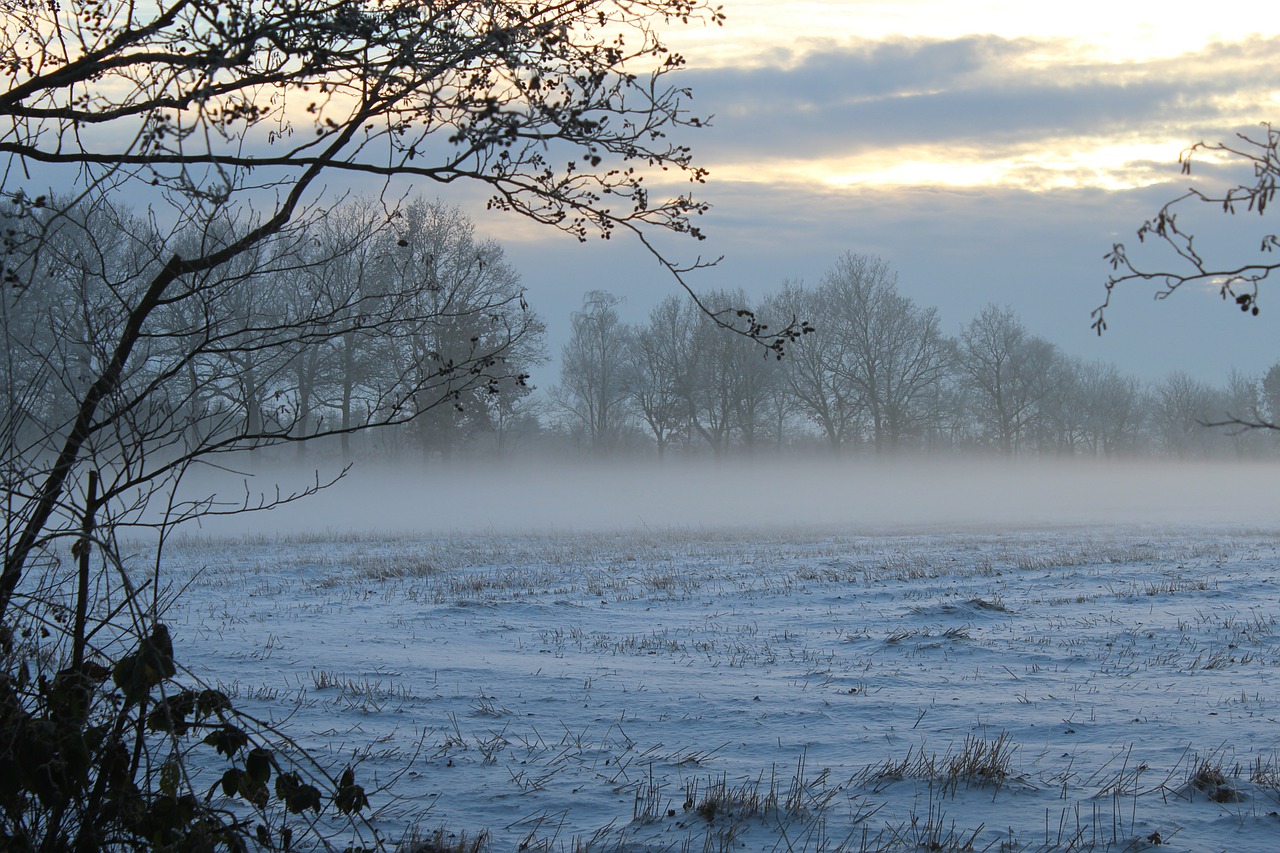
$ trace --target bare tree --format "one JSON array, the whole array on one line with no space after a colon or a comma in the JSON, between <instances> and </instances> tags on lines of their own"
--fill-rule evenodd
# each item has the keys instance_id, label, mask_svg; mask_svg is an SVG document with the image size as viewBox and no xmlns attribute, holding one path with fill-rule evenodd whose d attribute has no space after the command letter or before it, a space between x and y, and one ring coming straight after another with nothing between
<instances>
[{"instance_id":1,"label":"bare tree","mask_svg":"<svg viewBox=\"0 0 1280 853\"><path fill-rule=\"evenodd\" d=\"M1234 368L1228 372L1227 381L1221 391L1223 410L1228 420L1225 431L1236 455L1242 457L1257 455L1269 446L1263 435L1253 429L1243 426L1265 426L1271 423L1264 415L1261 382L1255 377Z\"/></svg>"},{"instance_id":2,"label":"bare tree","mask_svg":"<svg viewBox=\"0 0 1280 853\"><path fill-rule=\"evenodd\" d=\"M313 301L335 305L371 300L375 305L383 288L387 287L392 264L388 254L392 232L379 232L378 203L371 199L353 199L331 209L313 230L313 248L326 261L296 278L292 293L300 311ZM398 364L393 352L397 335L371 337L353 325L323 342L304 342L291 354L299 370L314 369L317 374L311 380L318 385L317 414L328 417L330 426L338 432L342 459L349 462L352 457L352 436L366 425L376 422L369 402L378 398L381 389L396 380L389 373ZM310 408L306 395L307 388L299 378L297 389L300 428ZM297 443L300 450L307 444Z\"/></svg>"},{"instance_id":3,"label":"bare tree","mask_svg":"<svg viewBox=\"0 0 1280 853\"><path fill-rule=\"evenodd\" d=\"M1280 421L1280 363L1272 365L1264 375L1261 382L1261 394L1265 409L1266 420L1275 423Z\"/></svg>"},{"instance_id":4,"label":"bare tree","mask_svg":"<svg viewBox=\"0 0 1280 853\"><path fill-rule=\"evenodd\" d=\"M1076 360L1065 356L1058 356L1051 363L1049 368L1053 374L1046 392L1038 403L1039 416L1034 420L1032 441L1039 452L1046 454L1073 455L1085 445L1088 426L1088 415L1084 402L1083 366Z\"/></svg>"},{"instance_id":5,"label":"bare tree","mask_svg":"<svg viewBox=\"0 0 1280 853\"><path fill-rule=\"evenodd\" d=\"M701 437L717 458L728 452L735 432L742 428L743 400L751 380L743 370L744 360L743 341L720 333L715 323L705 317L700 317L689 329L687 340L676 343L676 351L682 353L679 364L678 387L690 436ZM745 297L741 292L733 294L722 291L714 291L703 296L703 305L709 308L713 315L731 310L729 306L743 304Z\"/></svg>"},{"instance_id":6,"label":"bare tree","mask_svg":"<svg viewBox=\"0 0 1280 853\"><path fill-rule=\"evenodd\" d=\"M135 184L157 188L187 231L201 234L195 253L171 247L142 286L134 288L106 360L87 387L49 473L35 489L21 534L9 544L0 583L0 617L78 462L101 402L115 392L157 309L201 290L189 283L245 254L307 216L316 180L327 172L440 181L476 180L493 190L492 204L584 237L591 231L662 229L699 235L690 218L705 208L690 197L654 198L643 183L643 169L611 167L618 162L675 169L702 180L688 149L666 141L663 128L699 123L685 111L688 92L664 83L682 61L663 48L652 22L718 14L698 1L654 0L535 6L514 2L388 3L266 2L249 15L208 0L180 0L158 6L111 3L86 9L39 4L14 7L0 43L11 85L0 97L0 153L52 169L50 180L79 181L81 203ZM15 183L23 168L6 170L5 191L20 212L43 206L48 199ZM42 237L37 229L11 248L23 257L37 257ZM6 262L5 281L24 285L22 265ZM228 214L239 204L253 204L258 215ZM214 222L228 223L227 232L209 240ZM635 72L656 59L652 73Z\"/></svg>"},{"instance_id":7,"label":"bare tree","mask_svg":"<svg viewBox=\"0 0 1280 853\"><path fill-rule=\"evenodd\" d=\"M685 424L684 407L679 390L679 379L682 369L682 343L694 321L690 317L691 306L672 296L664 299L650 314L648 324L638 329L630 336L627 351L631 406L654 438L659 458L664 457L668 446L679 437L681 428Z\"/></svg>"},{"instance_id":8,"label":"bare tree","mask_svg":"<svg viewBox=\"0 0 1280 853\"><path fill-rule=\"evenodd\" d=\"M782 366L784 378L791 402L818 427L831 450L835 453L855 439L864 405L860 391L852 382L846 366L851 360L847 353L848 337L842 334L834 320L838 312L831 288L807 289L798 283L786 282L780 292L767 304L776 306L777 312L826 319L815 327L814 332L799 339L792 345Z\"/></svg>"},{"instance_id":9,"label":"bare tree","mask_svg":"<svg viewBox=\"0 0 1280 853\"><path fill-rule=\"evenodd\" d=\"M1275 197L1280 179L1280 133L1268 122L1262 122L1260 134L1238 133L1232 142L1198 142L1179 154L1182 175L1191 175L1196 158L1207 155L1220 169L1223 165L1250 174L1250 179L1221 189L1192 188L1167 203L1136 231L1140 243L1153 242L1169 261L1152 264L1135 258L1125 245L1117 242L1106 256L1114 272L1107 280L1105 299L1093 312L1093 328L1100 334L1107 328L1106 314L1116 289L1136 285L1153 285L1156 299L1167 298L1185 285L1206 285L1217 290L1222 299L1249 315L1258 316L1263 286L1280 267L1274 252L1280 248L1280 237L1261 221ZM1208 246L1197 242L1193 227L1179 221L1180 216L1194 211L1194 202L1232 216L1239 212L1256 214L1260 219L1234 225L1234 230L1243 232L1244 244L1258 247L1252 251L1239 245ZM1265 418L1255 409L1229 412L1204 424L1209 427L1280 430L1275 414Z\"/></svg>"},{"instance_id":10,"label":"bare tree","mask_svg":"<svg viewBox=\"0 0 1280 853\"><path fill-rule=\"evenodd\" d=\"M897 291L897 277L882 259L847 253L839 259L824 279L823 287L831 292L828 299L835 312L827 317L845 341L843 370L865 405L877 452L897 449L906 438L917 435L939 420L938 399L950 360L952 346L941 332L936 309L921 309Z\"/></svg>"},{"instance_id":11,"label":"bare tree","mask_svg":"<svg viewBox=\"0 0 1280 853\"><path fill-rule=\"evenodd\" d=\"M503 392L523 392L530 367L543 359L544 324L527 306L518 273L506 262L502 247L494 240L477 240L472 222L459 210L439 203L418 201L406 205L394 222L395 250L388 246L388 256L394 259L388 272L402 288L418 281L417 302L433 320L408 334L397 334L392 344L400 351L391 359L403 363L416 382L442 365L465 365L479 359L489 363L485 382L472 381L465 372L451 371L449 381L416 392L413 404L417 415L410 427L423 451L449 457L468 432L491 430L491 402Z\"/></svg>"},{"instance_id":12,"label":"bare tree","mask_svg":"<svg viewBox=\"0 0 1280 853\"><path fill-rule=\"evenodd\" d=\"M667 132L701 123L687 111L689 92L667 82L683 61L660 44L658 28L674 20L721 20L702 0L592 0L563 4L468 0L426 4L410 0L268 0L248 6L202 0L106 1L92 4L7 3L0 45L8 86L0 96L0 191L7 203L2 268L7 410L2 416L5 540L0 585L0 648L6 665L3 744L28 743L40 731L52 759L28 769L58 782L37 797L3 788L4 834L41 849L96 849L108 838L142 838L177 849L236 845L250 829L237 818L206 807L182 775L183 800L162 825L139 826L129 815L155 815L168 796L146 743L198 734L231 760L223 791L250 804L279 803L272 829L321 800L314 786L282 771L272 798L265 784L275 759L254 750L216 692L178 689L167 628L158 620L158 557L147 603L145 579L120 561L110 539L120 523L147 523L147 506L169 508L158 523L161 542L177 520L250 508L208 500L176 505L166 500L190 465L226 454L412 420L428 401L508 376L503 354L486 343L451 353L428 345L391 364L395 376L360 380L363 411L327 421L317 416L306 348L344 341L359 350L426 341L439 312L420 284L394 277L395 252L378 250L357 287L319 288L310 301L292 299L287 289L341 256L357 256L392 231L397 206L318 252L307 241L332 204L320 192L324 178L474 182L488 187L492 205L577 235L631 231L649 246L652 230L700 236L693 220L705 207L687 194L654 195L645 174L667 170L699 183L705 174ZM325 781L338 812L359 812L364 796L348 775ZM33 625L66 625L47 641L17 641ZM140 223L118 204L120 197L150 207ZM57 545L76 541L73 568ZM103 659L115 688L103 688ZM659 257L678 278L683 268Z\"/></svg>"},{"instance_id":13,"label":"bare tree","mask_svg":"<svg viewBox=\"0 0 1280 853\"><path fill-rule=\"evenodd\" d=\"M1198 143L1183 151L1178 159L1184 175L1190 175L1196 157L1207 152L1214 159L1251 171L1252 180L1217 191L1191 187L1187 192L1165 204L1155 216L1143 223L1136 233L1140 242L1151 241L1163 248L1172 263L1150 267L1135 260L1124 244L1115 244L1106 256L1115 271L1106 284L1106 299L1094 312L1094 327L1100 335L1106 328L1105 314L1116 288L1138 284L1154 284L1156 298L1166 298L1186 284L1202 283L1213 287L1243 312L1257 316L1259 309L1260 286L1280 267L1280 261L1271 260L1273 251L1280 249L1280 240L1275 233L1262 233L1255 239L1259 254L1241 260L1231 249L1221 257L1212 257L1196 240L1194 233L1177 221L1190 202L1200 202L1229 214L1248 212L1263 217L1275 196L1280 175L1280 132L1265 122L1259 135L1238 134L1233 143Z\"/></svg>"},{"instance_id":14,"label":"bare tree","mask_svg":"<svg viewBox=\"0 0 1280 853\"><path fill-rule=\"evenodd\" d=\"M1222 410L1201 425L1205 427L1221 429L1230 437L1238 453L1242 455L1260 451L1264 445L1247 434L1257 430L1280 432L1280 407L1278 407L1277 388L1280 383L1280 371L1274 366L1260 379L1246 374L1234 368L1230 372L1224 392Z\"/></svg>"},{"instance_id":15,"label":"bare tree","mask_svg":"<svg viewBox=\"0 0 1280 853\"><path fill-rule=\"evenodd\" d=\"M1012 455L1023 451L1035 420L1040 416L1039 404L1053 387L1054 375L1052 369L1057 353L1050 343L1029 333L1011 310L989 305L964 330L960 338L959 363L971 391L975 410L990 439L1003 453Z\"/></svg>"},{"instance_id":16,"label":"bare tree","mask_svg":"<svg viewBox=\"0 0 1280 853\"><path fill-rule=\"evenodd\" d=\"M1222 434L1203 428L1224 409L1222 396L1211 386L1178 370L1153 386L1150 393L1151 426L1157 445L1164 453L1181 458L1210 456L1221 442Z\"/></svg>"},{"instance_id":17,"label":"bare tree","mask_svg":"<svg viewBox=\"0 0 1280 853\"><path fill-rule=\"evenodd\" d=\"M505 459L518 450L534 441L542 431L542 417L548 407L544 397L534 395L535 387L525 382L518 383L512 382L491 399L490 412L490 423L492 430L492 442L488 445L493 455L500 460Z\"/></svg>"},{"instance_id":18,"label":"bare tree","mask_svg":"<svg viewBox=\"0 0 1280 853\"><path fill-rule=\"evenodd\" d=\"M1083 417L1083 445L1090 454L1110 456L1135 452L1141 447L1143 426L1146 414L1142 406L1142 392L1137 380L1120 373L1114 365L1098 362L1090 362L1078 366L1078 384L1079 404Z\"/></svg>"},{"instance_id":19,"label":"bare tree","mask_svg":"<svg viewBox=\"0 0 1280 853\"><path fill-rule=\"evenodd\" d=\"M561 353L561 383L551 391L552 401L584 430L593 453L604 454L616 447L626 416L625 404L631 392L630 366L626 357L632 332L619 318L616 309L620 298L603 291L591 291L585 295L582 310L573 314L571 334Z\"/></svg>"},{"instance_id":20,"label":"bare tree","mask_svg":"<svg viewBox=\"0 0 1280 853\"><path fill-rule=\"evenodd\" d=\"M775 417L773 406L777 399L773 392L781 380L780 359L740 338L721 335L727 345L722 351L726 360L727 375L733 379L731 402L733 414L732 422L744 451L750 454L755 453L764 442L770 440L770 433ZM715 295L718 304L743 306L749 304L745 294L740 290L734 293ZM768 318L766 313L757 311L761 318Z\"/></svg>"}]
</instances>

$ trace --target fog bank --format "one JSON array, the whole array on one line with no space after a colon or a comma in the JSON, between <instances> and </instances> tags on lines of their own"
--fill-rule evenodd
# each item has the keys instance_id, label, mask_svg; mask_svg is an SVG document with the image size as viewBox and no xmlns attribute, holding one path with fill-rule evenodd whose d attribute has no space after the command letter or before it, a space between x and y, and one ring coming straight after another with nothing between
<instances>
[{"instance_id":1,"label":"fog bank","mask_svg":"<svg viewBox=\"0 0 1280 853\"><path fill-rule=\"evenodd\" d=\"M957 460L874 461L857 459L718 464L702 461L595 464L519 464L477 467L401 466L389 471L357 464L343 480L313 497L268 511L206 520L201 529L211 535L407 534L424 533L593 531L714 527L752 529L821 527L850 532L1017 528L1115 524L1202 525L1280 528L1280 504L1277 500L1280 466L1274 463L1176 463L1035 460L1026 462ZM285 491L314 481L316 472L296 470L256 474L248 480L249 491L273 493L277 481ZM234 501L245 496L245 477L221 475L187 483L188 495L214 492Z\"/></svg>"}]
</instances>

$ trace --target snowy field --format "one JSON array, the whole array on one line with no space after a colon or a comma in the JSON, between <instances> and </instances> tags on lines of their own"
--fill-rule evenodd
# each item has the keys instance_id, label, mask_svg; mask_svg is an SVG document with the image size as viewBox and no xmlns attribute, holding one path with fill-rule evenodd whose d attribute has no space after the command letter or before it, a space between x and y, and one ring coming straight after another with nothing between
<instances>
[{"instance_id":1,"label":"snowy field","mask_svg":"<svg viewBox=\"0 0 1280 853\"><path fill-rule=\"evenodd\" d=\"M1193 523L1166 508L1176 523L963 524L855 531L850 525L720 526L487 532L200 536L169 547L168 580L187 588L167 613L180 660L255 714L286 722L287 731L338 769L355 760L362 780L388 786L374 797L379 828L392 840L407 830L488 833L491 850L669 850L674 851L1063 850L1275 851L1280 840L1280 525Z\"/></svg>"}]
</instances>

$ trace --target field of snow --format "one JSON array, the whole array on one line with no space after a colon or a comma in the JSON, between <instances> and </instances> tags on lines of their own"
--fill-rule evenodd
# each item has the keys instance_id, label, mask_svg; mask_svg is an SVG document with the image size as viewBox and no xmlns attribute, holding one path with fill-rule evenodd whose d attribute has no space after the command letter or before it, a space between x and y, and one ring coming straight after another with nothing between
<instances>
[{"instance_id":1,"label":"field of snow","mask_svg":"<svg viewBox=\"0 0 1280 853\"><path fill-rule=\"evenodd\" d=\"M1022 525L851 533L837 526L659 528L655 530L211 537L183 540L166 551L167 580L185 589L166 613L180 660L252 713L285 722L286 730L336 769L356 760L361 779L389 786L374 795L377 826L393 840L408 829L487 835L492 851L655 850L686 851L1073 850L1274 851L1280 847L1280 537L1271 528L1243 528L1216 521L1210 524Z\"/></svg>"}]
</instances>

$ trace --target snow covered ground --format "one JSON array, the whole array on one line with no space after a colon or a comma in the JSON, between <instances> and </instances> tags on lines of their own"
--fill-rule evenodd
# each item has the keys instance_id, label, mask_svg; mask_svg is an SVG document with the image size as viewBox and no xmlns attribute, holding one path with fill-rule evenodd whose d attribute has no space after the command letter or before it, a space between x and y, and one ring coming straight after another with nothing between
<instances>
[{"instance_id":1,"label":"snow covered ground","mask_svg":"<svg viewBox=\"0 0 1280 853\"><path fill-rule=\"evenodd\" d=\"M337 769L355 759L361 778L391 785L374 797L379 827L393 839L410 827L489 834L492 850L1067 850L1280 851L1280 561L1276 525L1243 527L1217 519L1173 523L962 524L856 532L840 523L688 527L591 524L580 530L245 536L184 540L167 550L167 579L186 588L167 613L180 660L253 713L287 721L287 730Z\"/></svg>"}]
</instances>

